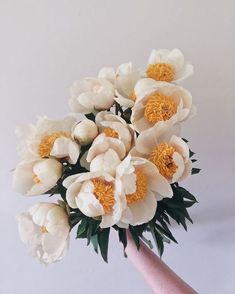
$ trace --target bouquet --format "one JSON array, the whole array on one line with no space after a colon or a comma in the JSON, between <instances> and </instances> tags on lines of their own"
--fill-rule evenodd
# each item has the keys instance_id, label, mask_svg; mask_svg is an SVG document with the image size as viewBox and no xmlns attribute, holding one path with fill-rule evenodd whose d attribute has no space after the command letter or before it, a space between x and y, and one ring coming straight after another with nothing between
<instances>
[{"instance_id":1,"label":"bouquet","mask_svg":"<svg viewBox=\"0 0 235 294\"><path fill-rule=\"evenodd\" d=\"M13 184L15 190L28 197L43 195L58 197L55 202L40 202L18 216L19 233L22 240L27 246L30 254L37 257L42 262L46 264L61 260L67 251L71 229L76 229L77 239L87 239L87 245L91 244L107 263L110 229L116 230L125 252L128 229L138 250L142 241L153 249L152 238L161 256L164 249L164 243L177 242L170 230L172 219L187 230L187 220L192 222L187 209L197 202L196 198L179 184L189 176L197 173L201 170L192 166L194 153L189 149L187 140L180 136L182 122L187 120L195 114L195 109L190 92L177 84L193 73L193 66L184 60L184 56L179 49L171 50L152 50L146 69L141 70L133 69L132 63L121 64L117 69L106 67L100 70L97 77L85 78L74 82L70 90L69 105L71 113L61 120L53 120L46 117L39 117L36 125L17 126L16 133L19 140L18 151L22 160L14 169Z\"/></svg>"}]
</instances>

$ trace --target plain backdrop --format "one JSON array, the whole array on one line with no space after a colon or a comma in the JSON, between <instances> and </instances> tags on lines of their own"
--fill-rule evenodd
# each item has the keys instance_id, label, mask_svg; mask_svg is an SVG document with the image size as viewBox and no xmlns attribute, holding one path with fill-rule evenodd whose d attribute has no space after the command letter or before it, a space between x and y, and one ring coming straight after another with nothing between
<instances>
[{"instance_id":1,"label":"plain backdrop","mask_svg":"<svg viewBox=\"0 0 235 294\"><path fill-rule=\"evenodd\" d=\"M117 243L114 234L111 239L108 265L83 242L75 240L73 235L71 239L70 251L62 262L45 267L36 260L28 256L26 249L19 239L15 215L25 210L38 201L46 201L45 197L26 198L13 192L11 186L11 171L18 162L14 129L17 124L35 122L37 115L47 115L53 118L60 118L68 113L67 101L70 84L75 80L87 76L95 76L102 66L116 66L121 63L132 61L137 68L145 67L151 48L180 48L186 56L195 65L195 75L183 83L192 93L199 114L183 126L183 136L187 138L199 161L196 166L202 168L201 175L191 177L184 185L196 195L199 201L190 211L195 224L189 226L188 233L174 225L173 231L179 243L167 246L163 260L200 293L209 294L235 294L235 132L235 1L202 0L183 0L162 1L156 0L93 0L27 0L0 0L0 97L1 101L0 128L0 189L1 193L0 216L0 294L83 293L152 293L127 259L123 258L121 246Z\"/></svg>"}]
</instances>

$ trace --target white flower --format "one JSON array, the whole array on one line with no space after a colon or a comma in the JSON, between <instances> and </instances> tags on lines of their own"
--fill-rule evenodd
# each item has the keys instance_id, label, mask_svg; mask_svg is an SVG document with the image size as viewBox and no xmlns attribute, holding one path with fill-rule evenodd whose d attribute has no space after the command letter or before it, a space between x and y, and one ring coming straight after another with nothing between
<instances>
[{"instance_id":1,"label":"white flower","mask_svg":"<svg viewBox=\"0 0 235 294\"><path fill-rule=\"evenodd\" d=\"M16 128L16 134L20 140L20 144L18 148L20 155L25 159L35 157L43 158L54 157L59 159L62 158L67 158L70 163L75 164L79 156L80 151L80 147L77 143L72 140L71 135L72 128L75 122L75 118L67 117L62 120L51 120L45 117L39 117L36 125L29 125Z\"/></svg>"},{"instance_id":2,"label":"white flower","mask_svg":"<svg viewBox=\"0 0 235 294\"><path fill-rule=\"evenodd\" d=\"M132 63L130 62L128 63L122 64L118 67L116 71L112 68L110 67L106 67L101 69L98 75L101 78L105 78L107 79L114 84L116 91L116 93L117 97L115 97L115 101L119 103L121 106L128 107L133 107L135 99L134 92L133 92L135 85L142 75L140 71L134 70L133 71Z\"/></svg>"},{"instance_id":3,"label":"white flower","mask_svg":"<svg viewBox=\"0 0 235 294\"><path fill-rule=\"evenodd\" d=\"M87 162L91 162L95 157L106 152L107 151L111 149L116 152L118 156L121 160L125 157L126 153L126 149L124 144L122 141L115 137L108 136L104 133L101 133L101 134L97 136L95 140L93 142L89 150L88 149L87 159L86 157Z\"/></svg>"},{"instance_id":4,"label":"white flower","mask_svg":"<svg viewBox=\"0 0 235 294\"><path fill-rule=\"evenodd\" d=\"M113 105L115 92L112 83L105 79L97 78L86 78L79 81L74 82L71 88L70 94L69 105L73 112L86 114L102 110L108 109Z\"/></svg>"},{"instance_id":5,"label":"white flower","mask_svg":"<svg viewBox=\"0 0 235 294\"><path fill-rule=\"evenodd\" d=\"M193 67L191 63L185 62L184 57L182 53L179 49L176 48L171 51L164 49L156 50L152 50L151 54L149 58L148 65L146 72L147 77L152 78L158 81L174 82L178 82L184 79L193 74Z\"/></svg>"},{"instance_id":6,"label":"white flower","mask_svg":"<svg viewBox=\"0 0 235 294\"><path fill-rule=\"evenodd\" d=\"M157 206L157 201L158 201L165 197L172 197L173 193L171 187L165 178L159 174L159 172L155 165L149 161L143 158L135 157L131 157L129 154L125 159L117 168L117 178L120 182L126 199L127 204L126 208L123 212L120 221L118 225L122 227L126 227L130 224L131 225L139 225L147 222L151 220L156 212Z\"/></svg>"},{"instance_id":7,"label":"white flower","mask_svg":"<svg viewBox=\"0 0 235 294\"><path fill-rule=\"evenodd\" d=\"M63 258L67 251L69 243L69 235L70 227L68 221L68 216L62 207L56 204L50 203L38 203L31 208L26 212L19 215L18 218L19 233L23 243L26 244L29 250L29 254L36 257L43 263L47 264L61 260Z\"/></svg>"},{"instance_id":8,"label":"white flower","mask_svg":"<svg viewBox=\"0 0 235 294\"><path fill-rule=\"evenodd\" d=\"M100 227L103 228L110 227L117 223L120 219L125 202L121 194L121 188L117 184L115 179L110 175L106 173L100 172L88 172L75 175L69 177L64 180L63 185L67 188L66 197L68 203L70 207L75 208L79 208L83 214L89 217L96 218L101 218L101 222Z\"/></svg>"},{"instance_id":9,"label":"white flower","mask_svg":"<svg viewBox=\"0 0 235 294\"><path fill-rule=\"evenodd\" d=\"M183 121L192 116L195 112L195 108L192 104L192 97L189 91L188 91L182 87L164 82L157 82L152 79L146 79L139 80L135 88L135 92L137 97L136 103L132 109L131 121L134 127L139 133L144 130L148 129L158 123L162 121L166 121L170 120L173 122L179 122Z\"/></svg>"},{"instance_id":10,"label":"white flower","mask_svg":"<svg viewBox=\"0 0 235 294\"><path fill-rule=\"evenodd\" d=\"M72 132L72 137L76 140L82 145L87 145L91 143L95 138L98 134L98 129L96 125L93 121L88 119L85 119L80 122L74 125Z\"/></svg>"},{"instance_id":11,"label":"white flower","mask_svg":"<svg viewBox=\"0 0 235 294\"><path fill-rule=\"evenodd\" d=\"M135 139L135 133L133 130L122 118L107 111L102 111L96 115L96 123L98 126L100 134L96 138L93 142L92 145L88 151L86 159L90 163L90 171L94 172L100 170L109 173L114 176L115 176L116 167L120 162L126 155L133 146Z\"/></svg>"},{"instance_id":12,"label":"white flower","mask_svg":"<svg viewBox=\"0 0 235 294\"><path fill-rule=\"evenodd\" d=\"M29 196L33 196L42 194L47 192L54 187L62 175L62 164L54 159L34 159L30 160L25 160L18 164L14 172L13 179L13 188L18 192L25 195Z\"/></svg>"},{"instance_id":13,"label":"white flower","mask_svg":"<svg viewBox=\"0 0 235 294\"><path fill-rule=\"evenodd\" d=\"M155 164L162 176L163 176L171 183L177 182L183 180L191 174L192 167L192 163L189 157L189 150L188 146L178 135L181 127L177 124L173 125L169 122L167 123L161 122L150 129L142 132L137 139L136 144L136 151L149 160L154 164Z\"/></svg>"},{"instance_id":14,"label":"white flower","mask_svg":"<svg viewBox=\"0 0 235 294\"><path fill-rule=\"evenodd\" d=\"M120 139L124 144L127 152L130 150L133 144L135 137L133 129L126 123L126 121L119 116L107 111L102 111L96 115L96 124L97 124L99 128L99 132L104 134L109 137L116 138Z\"/></svg>"},{"instance_id":15,"label":"white flower","mask_svg":"<svg viewBox=\"0 0 235 294\"><path fill-rule=\"evenodd\" d=\"M120 164L121 161L117 153L112 149L108 149L107 151L98 155L91 161L90 166L90 171L93 172L97 172L99 171L108 173L113 176L115 176L116 171L116 167Z\"/></svg>"}]
</instances>

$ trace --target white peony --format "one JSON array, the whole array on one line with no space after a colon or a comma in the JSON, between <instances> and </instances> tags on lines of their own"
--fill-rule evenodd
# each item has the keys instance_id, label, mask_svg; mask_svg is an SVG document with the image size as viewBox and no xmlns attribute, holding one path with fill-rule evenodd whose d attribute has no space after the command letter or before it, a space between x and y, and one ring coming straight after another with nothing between
<instances>
[{"instance_id":1,"label":"white peony","mask_svg":"<svg viewBox=\"0 0 235 294\"><path fill-rule=\"evenodd\" d=\"M110 135L106 135L105 133L100 133L93 142L89 150L88 151L86 159L89 163L97 156L106 152L111 149L116 152L116 153L121 160L125 157L126 153L126 148L124 143L119 139Z\"/></svg>"},{"instance_id":2,"label":"white peony","mask_svg":"<svg viewBox=\"0 0 235 294\"><path fill-rule=\"evenodd\" d=\"M123 142L125 146L126 150L127 153L131 148L135 139L135 135L133 129L126 122L126 121L119 116L112 113L108 111L102 111L97 114L95 119L97 124L99 128L99 132L104 134L109 137L117 138Z\"/></svg>"},{"instance_id":3,"label":"white peony","mask_svg":"<svg viewBox=\"0 0 235 294\"><path fill-rule=\"evenodd\" d=\"M147 160L143 158L135 157L131 157L129 154L117 168L117 178L121 185L125 196L127 204L126 208L123 212L120 221L118 225L122 227L128 227L128 225L139 225L145 223L149 221L153 218L156 211L158 201L165 197L172 197L173 193L171 187L165 178L161 176L158 170L154 164Z\"/></svg>"},{"instance_id":4,"label":"white peony","mask_svg":"<svg viewBox=\"0 0 235 294\"><path fill-rule=\"evenodd\" d=\"M107 79L114 84L116 91L117 98L116 96L114 101L118 102L121 106L128 107L133 107L135 98L133 90L134 90L135 85L142 75L140 71L134 70L133 71L132 63L130 62L128 63L122 64L118 67L116 71L112 68L110 67L106 67L101 69L98 76L101 78L105 78Z\"/></svg>"},{"instance_id":5,"label":"white peony","mask_svg":"<svg viewBox=\"0 0 235 294\"><path fill-rule=\"evenodd\" d=\"M68 221L68 216L64 209L59 205L52 203L38 203L31 208L26 212L19 215L17 219L18 219L19 232L22 242L27 245L29 250L29 254L36 257L43 263L48 264L61 260L67 252L69 243L69 237L70 227Z\"/></svg>"},{"instance_id":6,"label":"white peony","mask_svg":"<svg viewBox=\"0 0 235 294\"><path fill-rule=\"evenodd\" d=\"M74 164L77 162L80 152L80 145L73 140L71 136L72 127L76 121L74 117L67 117L62 120L52 120L45 117L39 117L36 125L29 125L17 127L16 134L20 140L20 143L18 149L21 156L25 159L35 157L43 158L54 157L59 159L64 158L68 159L70 163Z\"/></svg>"},{"instance_id":7,"label":"white peony","mask_svg":"<svg viewBox=\"0 0 235 294\"><path fill-rule=\"evenodd\" d=\"M103 110L109 109L114 103L114 99L115 93L114 87L112 83L106 79L96 78L85 78L85 79L74 82L71 88L70 93L69 105L72 111L76 113L81 113L86 114L98 111Z\"/></svg>"},{"instance_id":8,"label":"white peony","mask_svg":"<svg viewBox=\"0 0 235 294\"><path fill-rule=\"evenodd\" d=\"M14 171L13 178L13 186L14 190L24 195L29 196L33 196L42 194L47 192L54 187L62 175L62 164L54 159L34 159L30 160L26 160L19 163Z\"/></svg>"},{"instance_id":9,"label":"white peony","mask_svg":"<svg viewBox=\"0 0 235 294\"><path fill-rule=\"evenodd\" d=\"M110 175L106 173L100 172L88 172L75 175L69 177L64 180L63 185L67 188L66 197L68 204L71 208L79 208L83 214L89 217L96 218L100 218L101 222L100 227L103 228L110 227L117 223L120 219L125 202L121 192L120 186L118 186L115 179Z\"/></svg>"},{"instance_id":10,"label":"white peony","mask_svg":"<svg viewBox=\"0 0 235 294\"><path fill-rule=\"evenodd\" d=\"M85 119L80 122L75 124L72 131L72 137L79 142L79 144L83 145L87 145L91 143L95 138L98 134L98 130L97 126L93 121L88 119Z\"/></svg>"},{"instance_id":11,"label":"white peony","mask_svg":"<svg viewBox=\"0 0 235 294\"><path fill-rule=\"evenodd\" d=\"M157 50L153 49L149 58L148 65L146 72L147 77L152 78L157 81L174 82L178 82L188 77L193 74L193 66L191 63L185 62L184 57L182 53L179 49L176 48L171 51L164 49Z\"/></svg>"},{"instance_id":12,"label":"white peony","mask_svg":"<svg viewBox=\"0 0 235 294\"><path fill-rule=\"evenodd\" d=\"M189 149L187 144L179 136L180 127L178 124L172 125L170 122L166 123L163 122L156 125L152 128L148 130L142 132L137 139L136 144L135 150L144 157L151 161L154 165L155 164L162 176L163 176L171 183L177 182L183 180L191 174L192 167L192 163L189 157Z\"/></svg>"},{"instance_id":13,"label":"white peony","mask_svg":"<svg viewBox=\"0 0 235 294\"><path fill-rule=\"evenodd\" d=\"M108 149L107 151L98 155L92 160L90 164L90 168L89 168L91 172L97 172L99 171L108 173L113 176L115 176L116 171L116 167L120 164L121 161L117 153L112 149Z\"/></svg>"},{"instance_id":14,"label":"white peony","mask_svg":"<svg viewBox=\"0 0 235 294\"><path fill-rule=\"evenodd\" d=\"M166 121L170 120L174 122L181 122L194 115L195 111L195 108L192 104L192 97L189 91L188 91L182 87L164 82L157 82L152 79L147 79L147 78L139 81L135 87L135 91L137 99L135 104L132 110L131 121L134 127L139 133L142 131L150 128L156 124L162 121Z\"/></svg>"}]
</instances>

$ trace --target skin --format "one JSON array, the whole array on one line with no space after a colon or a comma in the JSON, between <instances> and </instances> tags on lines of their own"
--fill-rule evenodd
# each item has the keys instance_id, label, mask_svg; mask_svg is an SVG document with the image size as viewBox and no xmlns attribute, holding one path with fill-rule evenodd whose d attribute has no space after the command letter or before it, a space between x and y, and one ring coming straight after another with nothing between
<instances>
[{"instance_id":1,"label":"skin","mask_svg":"<svg viewBox=\"0 0 235 294\"><path fill-rule=\"evenodd\" d=\"M198 293L194 290L178 276L153 252L148 248L145 244L141 243L140 250L138 251L131 237L129 232L127 232L128 246L127 244L126 252L129 259L144 278L153 293L160 294L194 294Z\"/></svg>"}]
</instances>

